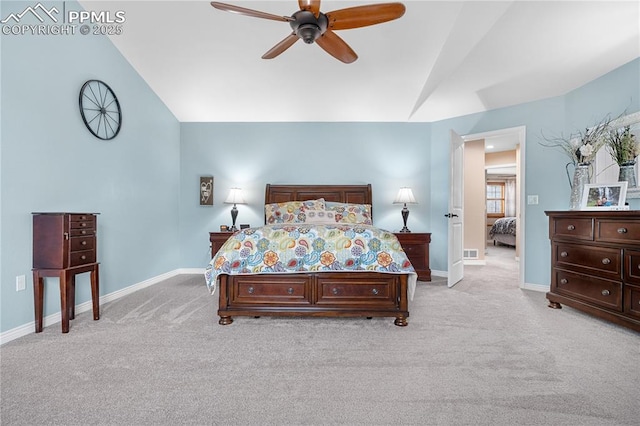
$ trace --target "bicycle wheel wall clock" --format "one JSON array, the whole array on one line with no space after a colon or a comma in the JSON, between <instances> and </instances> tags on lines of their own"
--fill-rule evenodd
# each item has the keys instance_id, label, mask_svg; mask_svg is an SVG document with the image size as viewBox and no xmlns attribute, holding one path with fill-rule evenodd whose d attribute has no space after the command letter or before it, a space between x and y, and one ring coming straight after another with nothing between
<instances>
[{"instance_id":1,"label":"bicycle wheel wall clock","mask_svg":"<svg viewBox=\"0 0 640 426\"><path fill-rule=\"evenodd\" d=\"M102 140L110 140L116 137L121 128L122 118L120 105L115 94L107 84L99 80L88 80L83 85L80 91L79 98L79 106L82 118L86 126L93 135Z\"/></svg>"}]
</instances>

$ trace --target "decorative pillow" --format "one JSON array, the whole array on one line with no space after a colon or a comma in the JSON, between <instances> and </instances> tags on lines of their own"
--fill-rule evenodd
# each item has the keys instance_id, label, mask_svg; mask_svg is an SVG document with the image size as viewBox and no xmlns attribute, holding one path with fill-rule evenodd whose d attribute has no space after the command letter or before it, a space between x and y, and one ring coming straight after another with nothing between
<instances>
[{"instance_id":1,"label":"decorative pillow","mask_svg":"<svg viewBox=\"0 0 640 426\"><path fill-rule=\"evenodd\" d=\"M326 202L326 210L335 212L335 218L336 222L340 223L357 224L372 225L371 204L355 204L331 202Z\"/></svg>"},{"instance_id":2,"label":"decorative pillow","mask_svg":"<svg viewBox=\"0 0 640 426\"><path fill-rule=\"evenodd\" d=\"M335 214L333 211L321 210L309 209L304 212L306 217L305 219L305 223L316 224L336 224Z\"/></svg>"},{"instance_id":3,"label":"decorative pillow","mask_svg":"<svg viewBox=\"0 0 640 426\"><path fill-rule=\"evenodd\" d=\"M304 223L305 219L305 211L310 209L319 210L325 210L325 200L321 197L320 199L304 201L292 201L288 202L265 204L265 224L288 223Z\"/></svg>"}]
</instances>

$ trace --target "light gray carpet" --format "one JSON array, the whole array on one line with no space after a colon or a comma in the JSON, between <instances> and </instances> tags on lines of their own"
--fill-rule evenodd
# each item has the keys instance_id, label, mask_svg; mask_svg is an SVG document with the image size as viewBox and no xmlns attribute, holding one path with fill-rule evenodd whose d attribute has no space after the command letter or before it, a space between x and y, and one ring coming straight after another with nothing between
<instances>
[{"instance_id":1,"label":"light gray carpet","mask_svg":"<svg viewBox=\"0 0 640 426\"><path fill-rule=\"evenodd\" d=\"M94 322L86 311L71 322L70 334L62 335L58 324L1 346L1 425L128 425L229 424L468 425L637 425L640 417L640 334L593 318L569 308L554 310L547 308L543 293L518 290L513 267L498 255L489 257L492 267L465 267L465 279L451 290L442 279L420 284L410 305L409 327L394 327L392 318L350 319L239 317L229 326L217 325L217 298L208 294L201 276L179 276L102 306L102 319Z\"/></svg>"}]
</instances>

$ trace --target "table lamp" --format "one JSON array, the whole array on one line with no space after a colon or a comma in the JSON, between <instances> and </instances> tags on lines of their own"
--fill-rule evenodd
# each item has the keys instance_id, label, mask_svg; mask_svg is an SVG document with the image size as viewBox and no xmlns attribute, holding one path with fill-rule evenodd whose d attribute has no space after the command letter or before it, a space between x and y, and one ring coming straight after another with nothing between
<instances>
[{"instance_id":1,"label":"table lamp","mask_svg":"<svg viewBox=\"0 0 640 426\"><path fill-rule=\"evenodd\" d=\"M407 227L407 220L409 215L409 211L406 204L417 204L417 203L412 192L412 189L408 187L401 187L393 203L394 204L404 204L403 208L401 212L403 220L404 225L400 232L411 232Z\"/></svg>"},{"instance_id":2,"label":"table lamp","mask_svg":"<svg viewBox=\"0 0 640 426\"><path fill-rule=\"evenodd\" d=\"M232 224L231 228L229 230L233 232L237 231L236 224L235 226L238 213L238 208L237 210L236 204L245 204L242 194L242 190L239 188L231 188L228 196L224 202L228 204L234 204L231 210Z\"/></svg>"}]
</instances>

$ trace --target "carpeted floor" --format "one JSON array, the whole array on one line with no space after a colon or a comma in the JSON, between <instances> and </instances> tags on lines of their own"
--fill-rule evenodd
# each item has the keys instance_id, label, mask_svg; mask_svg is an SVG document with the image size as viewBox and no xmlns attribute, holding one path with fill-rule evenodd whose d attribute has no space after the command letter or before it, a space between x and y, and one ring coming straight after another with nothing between
<instances>
[{"instance_id":1,"label":"carpeted floor","mask_svg":"<svg viewBox=\"0 0 640 426\"><path fill-rule=\"evenodd\" d=\"M179 424L316 425L322 424L367 425L636 425L640 416L638 393L640 378L640 334L584 315L568 307L557 311L547 308L543 293L519 290L513 261L493 255L488 258L489 265L466 267L464 280L450 290L442 277L430 283L420 283L410 307L409 327L394 327L392 318L350 319L239 317L229 326L217 325L217 298L208 294L202 276L178 276L102 306L100 321L92 321L90 312L84 312L71 322L70 334L62 335L58 324L1 346L1 425L175 425Z\"/></svg>"}]
</instances>

